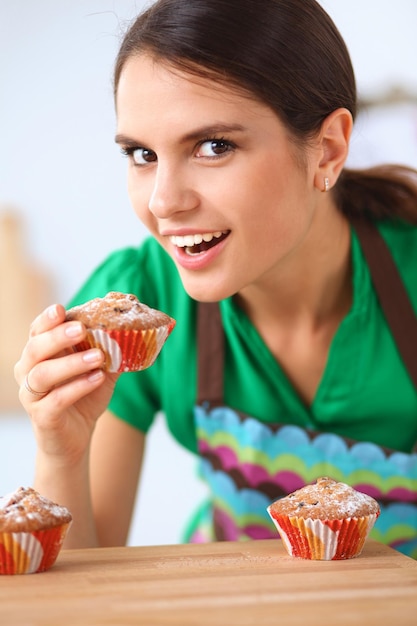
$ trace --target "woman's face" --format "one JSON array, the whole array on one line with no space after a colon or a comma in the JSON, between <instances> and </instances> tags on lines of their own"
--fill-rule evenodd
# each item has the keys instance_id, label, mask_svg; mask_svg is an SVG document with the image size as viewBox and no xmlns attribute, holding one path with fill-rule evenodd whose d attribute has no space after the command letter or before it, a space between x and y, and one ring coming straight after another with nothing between
<instances>
[{"instance_id":1,"label":"woman's face","mask_svg":"<svg viewBox=\"0 0 417 626\"><path fill-rule=\"evenodd\" d=\"M175 262L186 290L192 298L206 301L223 299L253 286L268 289L302 246L309 230L318 197L307 155L303 166L296 159L296 149L281 121L269 107L230 88L208 79L201 79L176 71L146 56L130 58L122 71L117 94L117 142L129 157L128 178L129 195L136 214Z\"/></svg>"}]
</instances>

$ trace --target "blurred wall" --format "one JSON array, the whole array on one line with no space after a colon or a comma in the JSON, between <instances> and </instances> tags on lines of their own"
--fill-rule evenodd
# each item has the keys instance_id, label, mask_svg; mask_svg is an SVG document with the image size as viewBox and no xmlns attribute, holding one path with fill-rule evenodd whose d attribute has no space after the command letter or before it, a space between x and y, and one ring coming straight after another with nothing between
<instances>
[{"instance_id":1,"label":"blurred wall","mask_svg":"<svg viewBox=\"0 0 417 626\"><path fill-rule=\"evenodd\" d=\"M129 20L148 3L139 0L1 0L0 8L0 213L7 208L21 220L23 269L37 266L49 283L48 297L65 302L95 265L114 248L139 243L146 233L130 207L125 186L126 164L113 141L115 126L111 80L113 63L121 35ZM322 4L336 22L349 47L356 72L360 98L373 104L393 89L417 94L417 39L414 34L417 21L417 2L411 0L322 0ZM204 489L195 479L193 459L172 442L160 418L150 436L141 495L131 536L131 543L170 543L178 541L180 528L198 498L205 494ZM400 100L366 108L359 118L352 142L351 164L362 165L384 161L395 161L417 166L417 115L416 96L413 101ZM29 421L19 409L3 410L0 419L0 495L32 480L34 446ZM159 520L156 511L161 498L172 513L170 519ZM0 283L2 308L7 300L4 285ZM166 459L170 460L168 489Z\"/></svg>"}]
</instances>

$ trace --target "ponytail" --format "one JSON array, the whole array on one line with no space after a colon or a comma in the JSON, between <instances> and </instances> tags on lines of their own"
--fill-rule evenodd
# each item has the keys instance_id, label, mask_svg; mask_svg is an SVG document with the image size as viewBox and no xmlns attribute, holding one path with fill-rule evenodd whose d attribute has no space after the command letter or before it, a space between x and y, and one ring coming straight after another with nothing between
<instances>
[{"instance_id":1,"label":"ponytail","mask_svg":"<svg viewBox=\"0 0 417 626\"><path fill-rule=\"evenodd\" d=\"M363 170L349 169L343 170L334 189L335 198L340 209L347 217L362 216L369 220L374 221L392 219L397 219L417 225L417 170L410 167L398 165L382 165Z\"/></svg>"}]
</instances>

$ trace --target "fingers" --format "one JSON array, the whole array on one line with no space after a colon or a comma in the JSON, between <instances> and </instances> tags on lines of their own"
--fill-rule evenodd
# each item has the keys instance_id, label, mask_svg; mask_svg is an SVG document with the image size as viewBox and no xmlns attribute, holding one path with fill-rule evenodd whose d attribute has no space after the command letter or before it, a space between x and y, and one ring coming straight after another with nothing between
<instances>
[{"instance_id":1,"label":"fingers","mask_svg":"<svg viewBox=\"0 0 417 626\"><path fill-rule=\"evenodd\" d=\"M54 305L41 313L32 323L27 343L22 352L21 359L15 364L15 377L19 385L19 399L31 419L39 452L42 452L45 463L60 464L70 462L71 466L85 458L94 428L97 420L107 407L116 383L117 375L104 373L105 354L99 349L93 348L78 352L71 348L84 339L87 332L85 326L77 321L66 322L65 309L60 305Z\"/></svg>"},{"instance_id":2,"label":"fingers","mask_svg":"<svg viewBox=\"0 0 417 626\"><path fill-rule=\"evenodd\" d=\"M45 396L46 394L47 396L48 391L42 391L42 392L34 390L31 386L28 379L28 373L25 378L24 385L25 389L33 396L36 398L40 398Z\"/></svg>"},{"instance_id":3,"label":"fingers","mask_svg":"<svg viewBox=\"0 0 417 626\"><path fill-rule=\"evenodd\" d=\"M87 402L87 397L106 382L106 374L102 368L104 361L104 355L99 349L92 349L91 360L85 358L90 351L75 353L54 359L47 360L37 364L28 372L19 390L19 399L23 406L31 417L44 415L48 421L59 415L84 398Z\"/></svg>"},{"instance_id":4,"label":"fingers","mask_svg":"<svg viewBox=\"0 0 417 626\"><path fill-rule=\"evenodd\" d=\"M66 411L91 394L97 389L102 386L106 379L106 373L101 369L95 369L84 373L70 379L67 378L49 388L46 392L36 396L27 390L25 385L21 386L19 393L19 398L29 415L36 416L38 420L50 426L53 424L56 416L60 416ZM30 373L29 383L32 387L32 373ZM32 371L36 376L36 370Z\"/></svg>"},{"instance_id":5,"label":"fingers","mask_svg":"<svg viewBox=\"0 0 417 626\"><path fill-rule=\"evenodd\" d=\"M46 309L40 314L38 315L32 323L30 328L29 335L31 337L51 329L58 324L64 322L66 317L65 309L62 305L58 304L53 304Z\"/></svg>"},{"instance_id":6,"label":"fingers","mask_svg":"<svg viewBox=\"0 0 417 626\"><path fill-rule=\"evenodd\" d=\"M83 339L85 335L86 331L83 325L79 322L65 322L65 309L60 305L53 305L44 311L32 322L28 341L22 352L21 357L15 367L15 377L19 385L23 384L26 374L38 363L45 360L55 358ZM31 378L30 387L37 390L36 381Z\"/></svg>"},{"instance_id":7,"label":"fingers","mask_svg":"<svg viewBox=\"0 0 417 626\"><path fill-rule=\"evenodd\" d=\"M104 355L102 351L96 348L84 351L72 353L50 359L43 360L35 364L29 371L23 382L23 387L26 392L30 393L30 389L36 392L40 395L46 393L68 381L84 375L88 377L89 374L102 367L104 363Z\"/></svg>"},{"instance_id":8,"label":"fingers","mask_svg":"<svg viewBox=\"0 0 417 626\"><path fill-rule=\"evenodd\" d=\"M58 304L53 304L36 317L30 327L29 334L29 338L22 352L21 356L14 369L15 378L18 384L22 385L26 375L36 362L44 358L51 357L59 351L59 346L53 343L53 335L48 335L43 339L41 339L43 333L47 333L65 321L65 310L63 306ZM44 350L48 344L48 351ZM42 344L45 346L42 351Z\"/></svg>"},{"instance_id":9,"label":"fingers","mask_svg":"<svg viewBox=\"0 0 417 626\"><path fill-rule=\"evenodd\" d=\"M79 377L84 377L84 384L71 385L76 398L83 388L85 393L99 385L104 380L104 374L100 370L104 363L104 353L97 348L75 353L70 348L83 340L86 334L85 326L77 321L65 322L65 309L60 305L52 305L40 314L33 322L30 329L29 338L20 359L15 366L15 378L20 387L19 397L23 405L27 409L35 402L39 402L53 390Z\"/></svg>"}]
</instances>

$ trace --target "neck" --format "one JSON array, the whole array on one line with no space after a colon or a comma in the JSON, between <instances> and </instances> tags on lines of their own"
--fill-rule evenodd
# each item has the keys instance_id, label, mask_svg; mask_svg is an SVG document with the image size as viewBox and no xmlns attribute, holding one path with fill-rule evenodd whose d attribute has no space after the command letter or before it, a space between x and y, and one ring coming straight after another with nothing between
<instances>
[{"instance_id":1,"label":"neck","mask_svg":"<svg viewBox=\"0 0 417 626\"><path fill-rule=\"evenodd\" d=\"M299 326L309 327L313 331L327 324L331 320L340 321L350 308L352 298L350 252L350 227L345 217L335 209L328 212L326 219L314 220L308 233L295 253L290 256L255 284L250 285L237 295L237 301L257 327L268 324L268 320L278 323L281 328Z\"/></svg>"}]
</instances>

